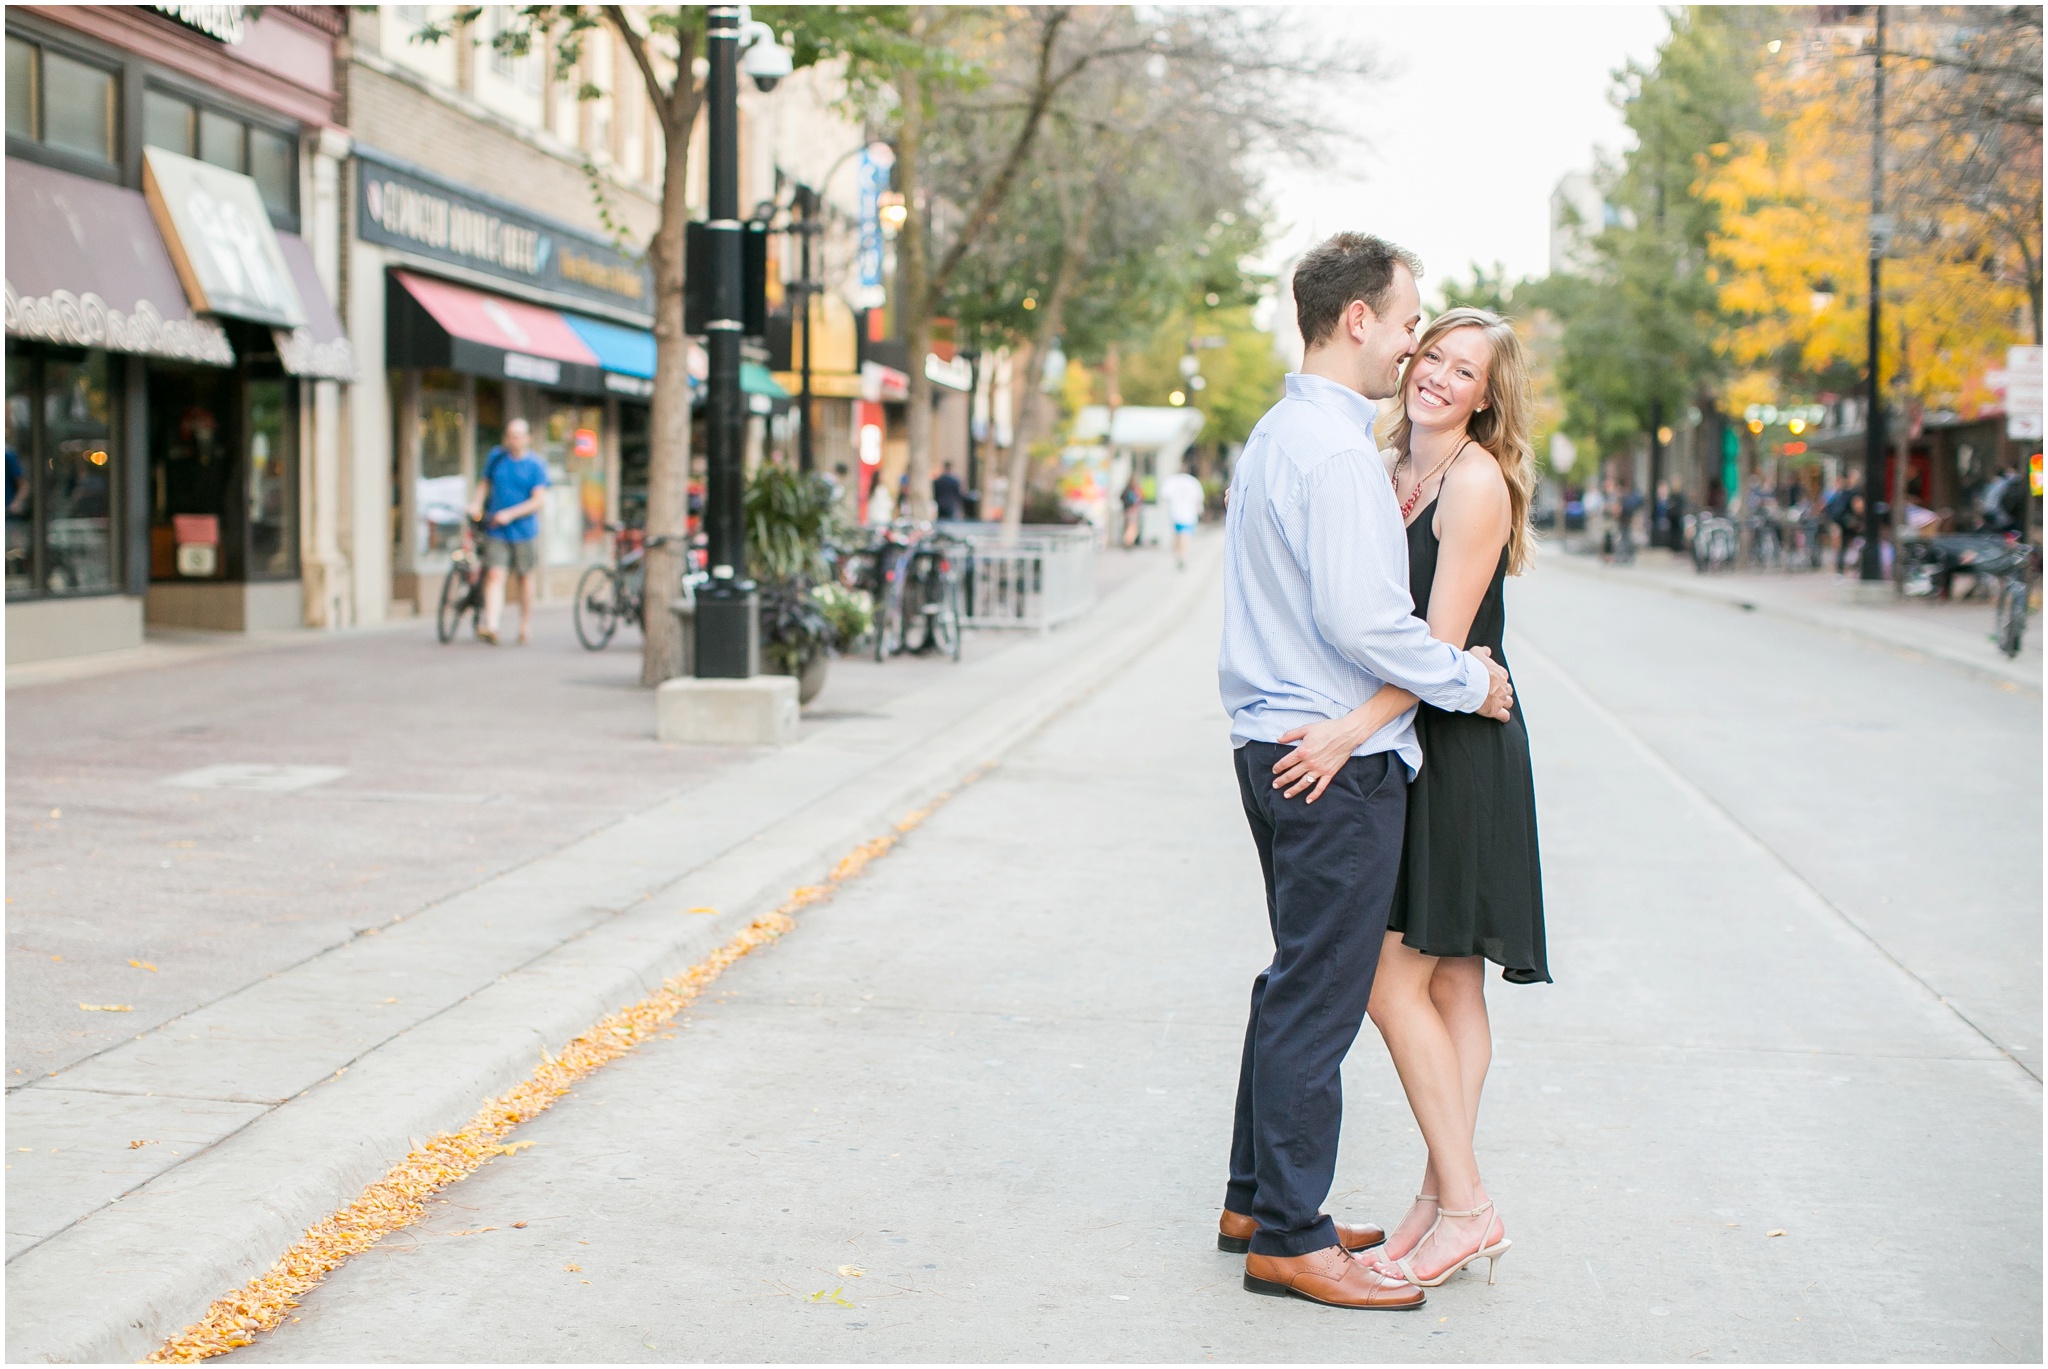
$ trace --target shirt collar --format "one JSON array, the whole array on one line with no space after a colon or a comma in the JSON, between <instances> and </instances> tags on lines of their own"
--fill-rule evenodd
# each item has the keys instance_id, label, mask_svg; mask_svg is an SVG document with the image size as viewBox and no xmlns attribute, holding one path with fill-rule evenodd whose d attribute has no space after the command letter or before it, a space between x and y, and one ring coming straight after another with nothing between
<instances>
[{"instance_id":1,"label":"shirt collar","mask_svg":"<svg viewBox=\"0 0 2048 1369\"><path fill-rule=\"evenodd\" d=\"M1305 400L1334 410L1357 425L1363 432L1371 449L1378 450L1374 431L1380 413L1376 402L1336 382L1321 376L1296 372L1285 376L1287 397Z\"/></svg>"}]
</instances>

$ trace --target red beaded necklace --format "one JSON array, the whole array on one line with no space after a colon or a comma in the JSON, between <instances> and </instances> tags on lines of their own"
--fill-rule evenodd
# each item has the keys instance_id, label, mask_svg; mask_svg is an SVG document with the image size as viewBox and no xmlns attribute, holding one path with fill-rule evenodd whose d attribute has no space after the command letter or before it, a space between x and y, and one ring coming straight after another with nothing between
<instances>
[{"instance_id":1,"label":"red beaded necklace","mask_svg":"<svg viewBox=\"0 0 2048 1369\"><path fill-rule=\"evenodd\" d=\"M1404 524L1425 487L1431 479L1448 466L1472 440L1468 435L1453 452L1420 479L1414 489L1400 507L1400 516ZM1398 477L1400 469L1409 461L1409 453L1404 451L1398 459L1392 477L1394 486L1398 491Z\"/></svg>"}]
</instances>

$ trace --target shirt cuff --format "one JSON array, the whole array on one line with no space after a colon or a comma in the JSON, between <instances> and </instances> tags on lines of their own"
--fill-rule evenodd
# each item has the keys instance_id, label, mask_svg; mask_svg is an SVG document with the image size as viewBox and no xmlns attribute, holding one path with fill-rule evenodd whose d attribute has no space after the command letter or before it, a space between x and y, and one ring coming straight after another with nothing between
<instances>
[{"instance_id":1,"label":"shirt cuff","mask_svg":"<svg viewBox=\"0 0 2048 1369\"><path fill-rule=\"evenodd\" d=\"M1490 690L1490 675L1483 661L1468 651L1463 654L1468 691L1460 711L1471 713L1476 712L1484 702Z\"/></svg>"}]
</instances>

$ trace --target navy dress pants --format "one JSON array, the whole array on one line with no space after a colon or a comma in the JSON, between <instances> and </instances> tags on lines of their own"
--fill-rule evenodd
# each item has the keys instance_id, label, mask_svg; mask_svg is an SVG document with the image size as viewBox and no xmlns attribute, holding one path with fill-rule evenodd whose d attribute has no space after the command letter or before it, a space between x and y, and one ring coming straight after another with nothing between
<instances>
[{"instance_id":1,"label":"navy dress pants","mask_svg":"<svg viewBox=\"0 0 2048 1369\"><path fill-rule=\"evenodd\" d=\"M1254 981L1242 1058L1225 1207L1258 1221L1251 1250L1278 1257L1304 1254L1337 1244L1332 1220L1320 1211L1333 1182L1342 1118L1340 1067L1362 1025L1391 908L1404 834L1407 773L1397 754L1385 753L1352 758L1311 806L1306 791L1289 800L1272 787L1272 765L1293 747L1252 741L1234 751L1241 798L1263 868L1275 956Z\"/></svg>"}]
</instances>

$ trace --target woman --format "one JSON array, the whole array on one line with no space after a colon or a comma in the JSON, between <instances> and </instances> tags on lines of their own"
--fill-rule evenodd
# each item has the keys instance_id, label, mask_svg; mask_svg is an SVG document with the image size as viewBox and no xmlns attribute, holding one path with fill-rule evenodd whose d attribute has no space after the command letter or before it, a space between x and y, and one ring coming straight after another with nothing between
<instances>
[{"instance_id":1,"label":"woman","mask_svg":"<svg viewBox=\"0 0 2048 1369\"><path fill-rule=\"evenodd\" d=\"M1519 694L1508 724L1421 706L1415 721L1425 763L1410 786L1402 867L1368 1011L1388 1045L1429 1152L1416 1202L1373 1259L1382 1271L1433 1288L1475 1259L1487 1259L1489 1282L1510 1241L1479 1176L1473 1145L1477 1111L1492 1048L1482 983L1488 959L1513 983L1548 982L1532 774ZM1504 665L1504 577L1525 570L1531 555L1530 503L1536 480L1526 359L1512 327L1493 313L1461 307L1434 319L1419 341L1383 442L1409 541L1411 596L1435 637L1465 648L1487 646ZM1404 691L1386 685L1348 717L1293 730L1279 740L1300 745L1274 767L1289 796L1314 783L1311 802L1359 744L1418 702Z\"/></svg>"}]
</instances>

